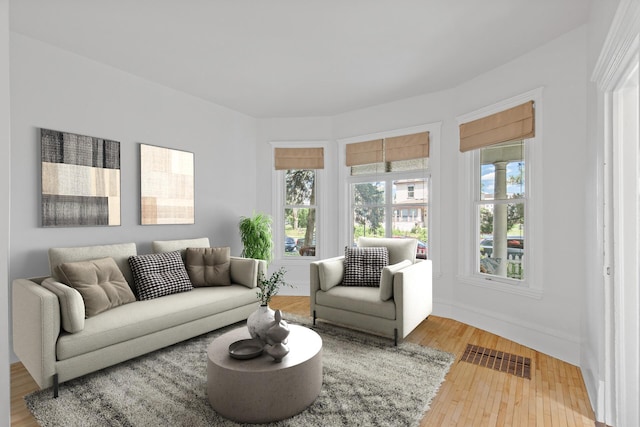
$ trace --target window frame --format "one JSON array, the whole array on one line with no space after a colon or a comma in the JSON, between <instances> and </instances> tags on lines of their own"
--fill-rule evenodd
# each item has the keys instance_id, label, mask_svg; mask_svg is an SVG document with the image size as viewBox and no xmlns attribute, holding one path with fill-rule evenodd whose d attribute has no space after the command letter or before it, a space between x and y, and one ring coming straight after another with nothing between
<instances>
[{"instance_id":1,"label":"window frame","mask_svg":"<svg viewBox=\"0 0 640 427\"><path fill-rule=\"evenodd\" d=\"M440 218L440 142L442 121L410 127L357 136L338 140L339 177L339 228L338 245L335 250L337 254L342 254L345 246L350 244L353 240L353 222L351 200L351 185L356 182L370 182L379 177L378 181L404 179L413 175L428 180L428 187L429 200L427 204L428 210L427 226L428 232L428 258L432 263L434 277L441 277L439 260L440 256L440 229L433 224L439 224ZM429 131L429 163L426 173L422 171L392 172L376 175L364 175L350 176L350 169L346 164L346 145L355 143L383 138L389 138L417 133ZM391 215L393 212L392 193L386 190L386 202L391 208ZM387 229L390 229L391 218L387 215L384 220L388 222Z\"/></svg>"},{"instance_id":2,"label":"window frame","mask_svg":"<svg viewBox=\"0 0 640 427\"><path fill-rule=\"evenodd\" d=\"M488 202L480 198L481 179L480 174L480 149L471 150L460 154L459 166L461 177L458 186L460 196L459 203L459 236L458 247L462 249L456 252L462 254L458 260L458 280L466 284L494 290L517 294L537 299L542 298L543 286L541 278L543 256L541 252L543 237L540 232L544 211L542 205L542 129L543 108L542 101L542 88L538 88L456 118L459 124L485 117L533 100L535 105L535 137L524 139L525 151L525 215L524 234L526 241L526 252L525 279L519 280L480 273L478 268L479 256L478 236L480 235L479 206Z\"/></svg>"},{"instance_id":3,"label":"window frame","mask_svg":"<svg viewBox=\"0 0 640 427\"><path fill-rule=\"evenodd\" d=\"M274 242L274 261L284 265L288 264L292 265L311 262L323 258L323 254L327 252L324 246L327 241L325 228L326 220L323 214L323 206L326 206L325 183L326 178L328 141L274 142L270 143L272 147L271 154L272 181L274 190L272 194L273 218L272 231ZM285 197L286 186L285 182L286 170L275 170L274 154L276 148L315 148L313 147L324 148L325 164L324 169L315 169L315 176L316 196L315 205L305 206L306 207L315 207L316 211L316 247L315 256L304 256L294 257L285 255L285 246L284 241L286 234L284 229L285 211L287 207Z\"/></svg>"}]
</instances>

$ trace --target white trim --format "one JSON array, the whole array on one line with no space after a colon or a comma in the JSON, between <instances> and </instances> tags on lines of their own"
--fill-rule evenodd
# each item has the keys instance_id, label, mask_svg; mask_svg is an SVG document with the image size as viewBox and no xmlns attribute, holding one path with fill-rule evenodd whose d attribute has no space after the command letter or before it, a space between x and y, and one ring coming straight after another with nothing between
<instances>
[{"instance_id":1,"label":"white trim","mask_svg":"<svg viewBox=\"0 0 640 427\"><path fill-rule=\"evenodd\" d=\"M435 122L415 126L338 139L338 174L339 178L338 193L339 202L338 207L339 216L338 221L338 240L335 254L340 254L349 240L350 232L350 223L348 214L350 204L349 185L351 178L349 174L349 169L346 165L346 144L405 135L422 132L429 132L429 159L428 176L430 183L429 193L428 244L429 257L432 261L433 271L433 277L441 277L440 260L441 255L440 246L440 228L435 224L440 224L441 216L440 190L441 186L440 163L440 146L442 122ZM385 178L393 176L389 174Z\"/></svg>"},{"instance_id":2,"label":"white trim","mask_svg":"<svg viewBox=\"0 0 640 427\"><path fill-rule=\"evenodd\" d=\"M476 272L475 252L466 249L458 263L458 280L466 284L537 299L541 299L543 295L542 270L543 272L542 236L543 206L542 184L543 166L542 162L543 138L543 87L535 89L465 114L456 117L458 125L494 114L532 100L534 101L535 115L535 137L526 140L526 170L525 189L527 201L526 208L525 231L527 259L524 281L519 281L493 276L487 281L487 276ZM478 150L472 150L459 155L459 169L462 173L458 184L459 194L459 248L475 248L477 239L477 218L469 214L474 208L479 186L477 178L479 174L476 156Z\"/></svg>"},{"instance_id":3,"label":"white trim","mask_svg":"<svg viewBox=\"0 0 640 427\"><path fill-rule=\"evenodd\" d=\"M489 332L534 349L539 352L543 353L575 365L579 365L580 359L579 345L580 341L579 337L560 332L556 329L542 327L536 323L532 323L494 311L482 309L471 305L435 298L433 315L452 318L458 321Z\"/></svg>"},{"instance_id":4,"label":"white trim","mask_svg":"<svg viewBox=\"0 0 640 427\"><path fill-rule=\"evenodd\" d=\"M610 91L614 90L621 78L622 73L627 69L630 58L638 49L638 34L640 34L640 3L636 0L621 0L615 15L608 34L593 71L591 80L597 83L599 89L604 92Z\"/></svg>"},{"instance_id":5,"label":"white trim","mask_svg":"<svg viewBox=\"0 0 640 427\"><path fill-rule=\"evenodd\" d=\"M596 411L596 419L610 425L638 425L640 421L637 409L637 403L640 393L636 388L634 396L625 396L620 394L627 386L627 378L633 378L637 381L639 372L629 372L623 361L618 360L620 355L624 356L627 343L617 337L624 336L624 315L620 307L625 297L619 276L622 272L623 265L617 264L622 242L619 240L625 236L615 229L621 226L619 207L616 202L620 170L621 166L618 161L620 147L617 135L618 123L615 122L617 102L614 93L620 90L630 67L640 51L640 3L636 0L621 0L609 29L609 31L590 79L596 83L603 99L602 112L604 117L603 130L604 141L600 147L599 158L602 162L602 175L598 177L603 189L603 196L598 199L602 207L598 212L598 225L602 226L599 231L602 235L602 247L597 248L603 253L602 264L603 272L602 285L604 359L600 366L590 358L585 362L590 370L596 371L592 377L587 377L584 381L592 380L594 384L586 384ZM599 335L598 331L589 331L591 336L589 341L598 340L594 335ZM635 325L635 338L637 341L639 325ZM637 302L634 309L637 317L638 306ZM593 389L598 392L593 395Z\"/></svg>"},{"instance_id":6,"label":"white trim","mask_svg":"<svg viewBox=\"0 0 640 427\"><path fill-rule=\"evenodd\" d=\"M273 187L272 196L273 215L274 261L283 266L293 266L307 263L323 258L327 250L325 246L328 241L328 221L324 214L327 201L326 189L327 169L329 160L327 156L329 144L328 140L312 140L308 141L270 141L271 149L271 166ZM308 147L322 147L324 151L324 169L316 169L316 252L315 256L295 257L283 257L285 234L283 228L282 208L284 195L283 178L283 171L275 170L275 163L274 152L275 148L305 148Z\"/></svg>"}]
</instances>

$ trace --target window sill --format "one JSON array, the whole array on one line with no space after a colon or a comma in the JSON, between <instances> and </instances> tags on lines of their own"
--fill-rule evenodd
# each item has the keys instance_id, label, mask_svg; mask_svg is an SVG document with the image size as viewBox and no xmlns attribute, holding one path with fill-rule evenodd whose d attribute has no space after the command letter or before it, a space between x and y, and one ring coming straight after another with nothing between
<instances>
[{"instance_id":1,"label":"window sill","mask_svg":"<svg viewBox=\"0 0 640 427\"><path fill-rule=\"evenodd\" d=\"M458 281L464 284L492 290L502 292L514 294L538 300L542 299L543 293L542 289L532 288L519 284L503 282L497 279L488 278L476 276L458 276Z\"/></svg>"}]
</instances>

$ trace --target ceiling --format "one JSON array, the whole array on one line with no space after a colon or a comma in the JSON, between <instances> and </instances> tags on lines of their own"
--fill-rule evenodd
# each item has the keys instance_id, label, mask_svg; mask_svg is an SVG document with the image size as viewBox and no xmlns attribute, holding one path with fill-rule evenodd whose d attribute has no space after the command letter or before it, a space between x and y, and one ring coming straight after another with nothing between
<instances>
[{"instance_id":1,"label":"ceiling","mask_svg":"<svg viewBox=\"0 0 640 427\"><path fill-rule=\"evenodd\" d=\"M191 0L10 0L10 28L14 32L31 37L146 79L255 117L330 116L357 109L453 87L515 58L585 23L588 17L589 1L577 0Z\"/></svg>"}]
</instances>

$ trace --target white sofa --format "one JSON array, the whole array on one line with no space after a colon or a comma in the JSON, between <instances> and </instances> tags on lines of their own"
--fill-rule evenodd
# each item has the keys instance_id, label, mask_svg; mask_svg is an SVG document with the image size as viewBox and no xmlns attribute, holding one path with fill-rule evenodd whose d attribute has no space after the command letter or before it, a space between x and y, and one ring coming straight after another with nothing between
<instances>
[{"instance_id":1,"label":"white sofa","mask_svg":"<svg viewBox=\"0 0 640 427\"><path fill-rule=\"evenodd\" d=\"M264 261L231 256L229 269L232 284L228 286L196 287L192 290L143 301L139 300L115 307L91 317L84 319L84 307L79 307L77 300L70 301L64 294L75 291L57 282L49 289L42 286L45 277L30 279L17 279L13 281L13 344L15 353L36 382L42 388L53 387L54 396L58 396L58 384L233 323L246 319L259 306L256 291L258 273L266 268ZM137 255L136 245L132 243L76 248L57 248L49 250L49 260L53 279L60 264L109 257L113 258L129 284L134 282L128 261L128 257ZM209 238L153 242L153 253L162 253L194 247L209 247ZM73 334L63 329L63 323L69 322L70 313L75 316L79 310L81 314L75 321Z\"/></svg>"},{"instance_id":2,"label":"white sofa","mask_svg":"<svg viewBox=\"0 0 640 427\"><path fill-rule=\"evenodd\" d=\"M393 338L395 345L431 314L433 306L432 297L432 265L430 260L416 260L416 241L412 239L378 238L361 238L358 242L358 247L387 247L389 256L389 266L384 270L380 287L342 285L345 271L344 256L336 257L310 263L310 306L313 323L319 318L339 324Z\"/></svg>"}]
</instances>

